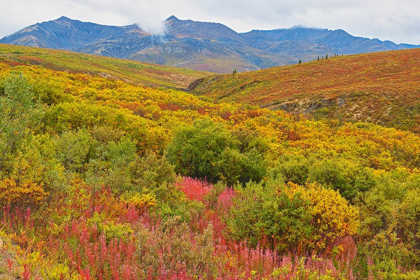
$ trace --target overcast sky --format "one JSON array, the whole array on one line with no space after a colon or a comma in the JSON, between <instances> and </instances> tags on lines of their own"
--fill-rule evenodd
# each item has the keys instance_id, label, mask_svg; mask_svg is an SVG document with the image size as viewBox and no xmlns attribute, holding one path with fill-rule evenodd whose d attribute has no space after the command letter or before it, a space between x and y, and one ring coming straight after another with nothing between
<instances>
[{"instance_id":1,"label":"overcast sky","mask_svg":"<svg viewBox=\"0 0 420 280\"><path fill-rule=\"evenodd\" d=\"M404 43L420 44L420 0L414 0L273 0L127 0L0 0L0 38L10 34L35 23L55 19L63 15L75 19L110 25L125 25L137 23L145 30L157 32L162 30L161 22L173 14L180 19L190 19L198 21L220 22L239 32L249 31L253 29L266 29L287 28L297 25L333 29L344 29L352 35Z\"/></svg>"}]
</instances>

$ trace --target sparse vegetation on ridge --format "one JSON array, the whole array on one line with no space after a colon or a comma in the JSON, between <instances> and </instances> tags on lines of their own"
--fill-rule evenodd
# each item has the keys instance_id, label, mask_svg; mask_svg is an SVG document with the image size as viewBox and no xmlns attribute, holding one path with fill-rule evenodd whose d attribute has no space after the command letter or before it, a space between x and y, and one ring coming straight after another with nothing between
<instances>
[{"instance_id":1,"label":"sparse vegetation on ridge","mask_svg":"<svg viewBox=\"0 0 420 280\"><path fill-rule=\"evenodd\" d=\"M348 56L340 56L284 67L278 67L235 75L211 76L203 79L200 83L196 82L192 91L195 95L210 97L217 102L227 102L234 101L239 103L256 105L274 110L283 110L296 114L306 114L317 119L326 117L351 122L363 121L406 130L420 132L420 91L419 87L420 73L420 49L414 49Z\"/></svg>"}]
</instances>

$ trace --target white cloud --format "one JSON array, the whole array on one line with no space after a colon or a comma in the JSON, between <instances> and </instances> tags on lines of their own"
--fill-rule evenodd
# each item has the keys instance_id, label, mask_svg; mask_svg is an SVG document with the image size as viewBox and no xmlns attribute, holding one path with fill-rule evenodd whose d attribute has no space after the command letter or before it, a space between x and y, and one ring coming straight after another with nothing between
<instances>
[{"instance_id":1,"label":"white cloud","mask_svg":"<svg viewBox=\"0 0 420 280\"><path fill-rule=\"evenodd\" d=\"M406 0L316 0L296 0L292 1L266 0L181 0L177 1L171 0L31 0L0 0L0 38L34 23L55 19L63 15L76 19L111 25L125 25L136 23L146 30L156 33L163 33L162 21L173 14L181 19L190 19L202 21L220 22L239 32L243 32L255 29L266 29L285 28L297 25L334 29L343 29L353 35L394 41L398 43L403 42L420 44L420 1Z\"/></svg>"}]
</instances>

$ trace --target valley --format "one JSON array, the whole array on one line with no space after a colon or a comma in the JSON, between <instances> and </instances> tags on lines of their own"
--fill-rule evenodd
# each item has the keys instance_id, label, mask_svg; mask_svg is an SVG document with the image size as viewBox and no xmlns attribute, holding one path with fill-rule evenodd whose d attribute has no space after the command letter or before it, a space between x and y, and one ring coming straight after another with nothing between
<instances>
[{"instance_id":1,"label":"valley","mask_svg":"<svg viewBox=\"0 0 420 280\"><path fill-rule=\"evenodd\" d=\"M0 44L0 279L330 279L416 279L420 277L419 208L420 203L419 68L419 51L415 49L348 56L335 56L314 61L250 72L219 75L213 73L59 50Z\"/></svg>"}]
</instances>

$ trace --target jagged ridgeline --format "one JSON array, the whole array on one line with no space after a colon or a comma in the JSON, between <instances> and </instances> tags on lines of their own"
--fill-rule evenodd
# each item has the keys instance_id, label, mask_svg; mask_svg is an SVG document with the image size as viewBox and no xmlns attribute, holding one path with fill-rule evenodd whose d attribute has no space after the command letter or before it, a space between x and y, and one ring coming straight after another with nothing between
<instances>
[{"instance_id":1,"label":"jagged ridgeline","mask_svg":"<svg viewBox=\"0 0 420 280\"><path fill-rule=\"evenodd\" d=\"M136 63L130 61L35 48L0 45L0 278L85 279L305 279L316 277L325 279L374 278L418 279L420 258L418 233L420 210L420 138L417 133L372 124L325 118L311 118L241 103L215 101L176 88L186 88L189 81L204 77L194 91L209 89L209 97L222 96L232 90L232 98L239 91L237 81L248 82L251 73L206 78L208 73ZM315 65L336 65L328 70L341 69L340 61L349 63L346 57L270 70L283 72L290 80L301 77L286 73ZM278 76L255 72L255 79L276 80ZM400 76L389 70L386 77L391 80ZM357 80L361 69L350 74ZM261 88L260 97L271 93ZM247 94L251 91L244 85L242 93ZM417 75L407 68L405 74ZM406 102L410 107L417 98ZM412 59L408 54L404 62Z\"/></svg>"},{"instance_id":2,"label":"jagged ridgeline","mask_svg":"<svg viewBox=\"0 0 420 280\"><path fill-rule=\"evenodd\" d=\"M278 67L247 73L213 76L197 81L191 85L191 92L196 95L209 97L218 102L225 102L234 101L239 103L256 105L274 110L284 110L290 113L307 115L319 119L327 117L350 122L363 121L420 133L420 49L386 52L347 56L320 57L311 62L285 67Z\"/></svg>"},{"instance_id":3,"label":"jagged ridgeline","mask_svg":"<svg viewBox=\"0 0 420 280\"><path fill-rule=\"evenodd\" d=\"M334 30L298 27L294 27L287 29L263 30L254 30L244 33L239 33L220 23L202 22L181 19L171 16L162 23L165 28L164 34L154 35L144 31L135 24L124 26L108 26L61 17L55 20L34 24L1 39L0 43L66 50L135 60L163 65L222 73L230 73L235 69L240 72L262 69L277 66L295 64L301 61L307 62L323 55L346 54L355 54L415 48L420 46L405 44L396 44L390 41L384 41L353 36L342 30Z\"/></svg>"}]
</instances>

